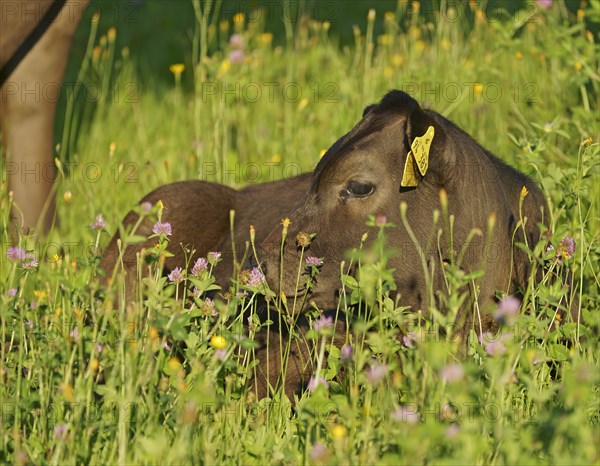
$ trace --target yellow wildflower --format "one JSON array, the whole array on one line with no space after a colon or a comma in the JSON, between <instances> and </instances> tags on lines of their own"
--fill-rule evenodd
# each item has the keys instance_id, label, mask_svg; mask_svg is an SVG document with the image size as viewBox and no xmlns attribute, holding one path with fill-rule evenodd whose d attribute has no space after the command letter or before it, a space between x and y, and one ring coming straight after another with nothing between
<instances>
[{"instance_id":1,"label":"yellow wildflower","mask_svg":"<svg viewBox=\"0 0 600 466\"><path fill-rule=\"evenodd\" d=\"M273 38L273 34L269 32L265 32L267 33L262 33L260 36L260 42L266 45L271 43Z\"/></svg>"},{"instance_id":2,"label":"yellow wildflower","mask_svg":"<svg viewBox=\"0 0 600 466\"><path fill-rule=\"evenodd\" d=\"M404 58L403 55L399 54L394 54L391 58L392 64L397 67L401 66L404 62Z\"/></svg>"},{"instance_id":3,"label":"yellow wildflower","mask_svg":"<svg viewBox=\"0 0 600 466\"><path fill-rule=\"evenodd\" d=\"M112 27L107 31L108 41L113 43L116 38L116 29L115 27Z\"/></svg>"},{"instance_id":4,"label":"yellow wildflower","mask_svg":"<svg viewBox=\"0 0 600 466\"><path fill-rule=\"evenodd\" d=\"M245 16L244 13L240 12L239 12L234 15L233 20L234 23L241 23L243 24L245 20Z\"/></svg>"},{"instance_id":5,"label":"yellow wildflower","mask_svg":"<svg viewBox=\"0 0 600 466\"><path fill-rule=\"evenodd\" d=\"M419 27L417 26L410 26L409 31L410 38L417 39L421 37L421 31Z\"/></svg>"},{"instance_id":6,"label":"yellow wildflower","mask_svg":"<svg viewBox=\"0 0 600 466\"><path fill-rule=\"evenodd\" d=\"M331 430L331 434L334 440L341 440L345 438L347 434L347 430L346 427L340 424L337 424L333 426Z\"/></svg>"},{"instance_id":7,"label":"yellow wildflower","mask_svg":"<svg viewBox=\"0 0 600 466\"><path fill-rule=\"evenodd\" d=\"M221 63L218 70L217 75L218 76L220 77L226 74L231 68L231 61L228 59L224 59Z\"/></svg>"},{"instance_id":8,"label":"yellow wildflower","mask_svg":"<svg viewBox=\"0 0 600 466\"><path fill-rule=\"evenodd\" d=\"M66 400L70 402L74 401L75 397L74 392L74 390L70 383L64 382L66 383L61 384L61 389L62 393Z\"/></svg>"},{"instance_id":9,"label":"yellow wildflower","mask_svg":"<svg viewBox=\"0 0 600 466\"><path fill-rule=\"evenodd\" d=\"M244 13L238 12L240 13L236 13L233 17L233 21L235 29L239 31L239 30L243 29L245 21L245 17Z\"/></svg>"},{"instance_id":10,"label":"yellow wildflower","mask_svg":"<svg viewBox=\"0 0 600 466\"><path fill-rule=\"evenodd\" d=\"M211 338L210 342L211 346L217 350L221 349L225 349L227 346L227 342L225 338L223 336L219 335L215 335Z\"/></svg>"},{"instance_id":11,"label":"yellow wildflower","mask_svg":"<svg viewBox=\"0 0 600 466\"><path fill-rule=\"evenodd\" d=\"M176 77L180 76L185 69L185 65L181 63L176 63L178 64L174 64L170 65L169 69L171 73L173 73Z\"/></svg>"},{"instance_id":12,"label":"yellow wildflower","mask_svg":"<svg viewBox=\"0 0 600 466\"><path fill-rule=\"evenodd\" d=\"M181 370L182 366L181 363L178 358L174 357L171 357L168 362L168 367L174 371L178 371Z\"/></svg>"},{"instance_id":13,"label":"yellow wildflower","mask_svg":"<svg viewBox=\"0 0 600 466\"><path fill-rule=\"evenodd\" d=\"M378 42L383 46L388 46L392 44L393 40L392 36L389 34L383 34L378 37Z\"/></svg>"},{"instance_id":14,"label":"yellow wildflower","mask_svg":"<svg viewBox=\"0 0 600 466\"><path fill-rule=\"evenodd\" d=\"M99 360L95 358L92 358L89 365L90 371L95 372L98 370L99 366Z\"/></svg>"}]
</instances>

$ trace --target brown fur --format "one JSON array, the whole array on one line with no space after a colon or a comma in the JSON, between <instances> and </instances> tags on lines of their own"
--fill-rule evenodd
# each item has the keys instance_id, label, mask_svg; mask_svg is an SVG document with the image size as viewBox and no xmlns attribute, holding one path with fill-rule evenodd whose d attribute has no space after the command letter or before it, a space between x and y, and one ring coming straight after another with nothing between
<instances>
[{"instance_id":1,"label":"brown fur","mask_svg":"<svg viewBox=\"0 0 600 466\"><path fill-rule=\"evenodd\" d=\"M55 206L53 186L54 176L54 152L52 140L56 103L57 99L47 93L62 82L72 40L81 17L89 0L68 0L61 11L31 50L21 61L2 86L0 104L0 123L8 165L9 185L14 194L14 201L22 213L22 218L17 210L13 211L18 226L35 227L39 222L42 231L48 231L53 222ZM3 5L0 29L0 67L3 67L43 17L53 0L16 0Z\"/></svg>"},{"instance_id":2,"label":"brown fur","mask_svg":"<svg viewBox=\"0 0 600 466\"><path fill-rule=\"evenodd\" d=\"M230 226L230 210L235 210L234 237L238 262L244 255L246 242L250 241L249 226L253 224L256 234L255 240L257 245L263 241L272 229L286 217L307 190L312 174L305 174L294 178L246 187L238 191L218 184L199 181L186 181L174 183L160 187L143 198L139 203L163 201L164 209L162 221L171 223L172 231L168 250L175 255L165 261L165 274L178 266L186 266L185 248L195 253L189 255L190 263L212 251L222 252L223 261L214 269L218 284L227 289L234 272ZM269 385L275 388L280 374L280 364L279 325L273 325L269 331L260 333L256 338L260 345L255 356L263 363L257 368L258 375L252 383L261 398L268 394ZM309 373L310 367L308 360L309 347L304 341L294 340L288 361L288 377L285 383L286 392L290 398ZM136 294L136 256L145 248L153 247L156 239L126 247L122 260L127 298L131 300ZM121 237L118 232L112 239L105 251L100 265L109 280L119 263L118 241ZM145 219L135 234L147 236L152 234L153 221ZM132 227L140 217L133 210L125 217L123 224L126 229ZM286 324L282 323L281 330L287 334ZM278 316L272 314L271 319L278 323Z\"/></svg>"},{"instance_id":3,"label":"brown fur","mask_svg":"<svg viewBox=\"0 0 600 466\"><path fill-rule=\"evenodd\" d=\"M169 251L175 255L165 261L165 274L178 266L185 266L186 255L183 248L196 251L189 255L190 263L212 251L222 252L223 260L215 270L218 283L226 288L234 271L230 225L230 211L235 210L234 237L238 259L244 255L245 243L250 241L249 226L253 225L256 233L255 244L260 244L272 230L294 207L306 190L310 181L310 174L304 174L294 178L249 186L238 191L222 185L200 181L183 181L161 186L143 198L139 203L148 202L154 204L160 200L164 206L162 221L171 223L172 229ZM156 240L152 239L143 243L127 246L123 259L128 296L133 296L135 282L136 254L155 245ZM111 240L104 253L100 267L111 275L119 258L117 243L121 238L118 232ZM136 231L137 235L148 236L152 235L153 220L145 219ZM124 228L131 228L140 217L132 210L123 221Z\"/></svg>"}]
</instances>

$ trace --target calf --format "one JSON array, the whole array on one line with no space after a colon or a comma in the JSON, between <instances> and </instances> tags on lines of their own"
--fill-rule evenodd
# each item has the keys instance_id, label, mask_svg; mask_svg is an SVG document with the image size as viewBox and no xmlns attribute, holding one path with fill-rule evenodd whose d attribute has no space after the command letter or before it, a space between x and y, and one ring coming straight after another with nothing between
<instances>
[{"instance_id":1,"label":"calf","mask_svg":"<svg viewBox=\"0 0 600 466\"><path fill-rule=\"evenodd\" d=\"M339 267L346 251L358 245L369 215L385 216L395 227L388 230L388 240L397 252L389 264L394 268L400 304L428 313L430 307L441 307L439 297L445 287L441 269L444 263L457 261L458 251L464 248L464 256L459 265L466 272L484 270L484 276L473 280L460 314L463 331L477 323L477 333L489 330L493 324L489 311L495 300L496 291L515 292L526 283L529 272L527 253L514 245L519 241L533 247L539 239L539 224L544 222L545 201L541 192L529 178L504 164L451 122L433 111L422 109L414 99L401 91L391 91L378 104L368 107L359 123L328 150L314 171L291 179L251 186L238 191L217 184L195 181L176 183L160 187L141 201L162 201L165 207L163 220L172 224L171 251L174 255L165 261L165 272L186 264L182 245L200 255L214 249L225 253L232 249L229 210L237 211L233 233L237 245L249 241L249 224L255 225L259 257L271 288L287 295L310 293L310 299L303 300L326 310L335 309L340 282ZM261 347L258 352L260 376L254 382L259 397L267 394L280 375L279 328L273 326L258 337ZM110 242L100 265L110 276L118 263L123 263L126 273L126 287L129 298L135 287L136 254L153 245L153 241L127 247L120 261L117 244L118 233ZM296 339L292 345L284 391L290 396L306 381L311 372L310 345ZM324 258L324 263L314 285L307 290L295 290L301 250L295 240L301 232L315 234L305 254ZM433 220L435 210L442 210L441 190L447 201L448 215L454 215L451 241L448 223L436 224ZM219 285L226 286L234 271L233 261L228 260L215 269ZM282 231L281 220L284 216L291 219L283 249L284 264L280 264ZM300 314L295 332L303 336L308 328L307 320ZM138 229L138 234L150 235L153 223L146 218ZM140 218L132 211L124 220L125 225L132 225ZM400 217L400 203L406 203L406 225ZM422 251L410 240L407 227L413 231ZM344 335L343 324L338 324L337 335ZM438 229L443 231L438 245Z\"/></svg>"}]
</instances>

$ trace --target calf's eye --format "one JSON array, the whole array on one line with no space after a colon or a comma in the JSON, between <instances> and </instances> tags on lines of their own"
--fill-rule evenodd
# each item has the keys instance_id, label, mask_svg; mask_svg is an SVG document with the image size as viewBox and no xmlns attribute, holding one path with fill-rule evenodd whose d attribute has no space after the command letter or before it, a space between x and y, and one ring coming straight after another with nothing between
<instances>
[{"instance_id":1,"label":"calf's eye","mask_svg":"<svg viewBox=\"0 0 600 466\"><path fill-rule=\"evenodd\" d=\"M369 183L356 181L353 180L348 182L345 189L345 193L346 197L352 197L363 198L369 196L373 193L375 189L374 185Z\"/></svg>"}]
</instances>

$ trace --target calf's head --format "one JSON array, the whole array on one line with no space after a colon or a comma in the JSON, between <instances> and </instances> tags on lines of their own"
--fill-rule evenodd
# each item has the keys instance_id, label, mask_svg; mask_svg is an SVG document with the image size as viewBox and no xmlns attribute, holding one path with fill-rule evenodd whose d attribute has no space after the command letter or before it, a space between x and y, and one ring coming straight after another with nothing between
<instances>
[{"instance_id":1,"label":"calf's head","mask_svg":"<svg viewBox=\"0 0 600 466\"><path fill-rule=\"evenodd\" d=\"M325 154L315 169L311 185L304 199L290 216L291 221L282 255L280 248L282 233L281 227L274 230L263 243L261 259L264 263L270 287L289 296L296 292L301 249L296 242L297 234L303 232L315 235L303 254L322 258L324 263L310 292L310 297L319 307L330 308L336 306L336 294L340 287L340 265L348 249L358 246L362 235L370 229L365 225L369 215L383 215L397 227L389 229L389 241L397 253L391 262L403 304L425 309L428 305L424 274L420 258L400 218L400 203L406 202L408 223L424 248L438 232L433 226L433 211L440 208L440 189L446 191L451 213L455 216L452 234L455 243L451 249L458 250L466 243L471 254L466 254L461 267L475 269L481 266L486 226L490 214L509 218L512 207L505 204L504 188L493 182L499 167L508 168L483 149L470 137L449 121L432 111L422 109L415 100L403 92L391 91L377 104L367 108L360 122ZM506 254L506 260L493 264L497 276L510 266L511 242L495 242L496 247L507 251L495 251L495 259ZM434 243L428 257L442 259L449 254L446 244ZM442 286L441 278L434 273L433 284ZM483 234L472 239L472 229L479 229ZM503 281L506 277L491 277L492 282ZM519 185L520 181L514 180L505 185ZM517 172L509 168L511 177ZM519 202L517 189L514 201ZM492 296L491 288L484 293Z\"/></svg>"}]
</instances>

